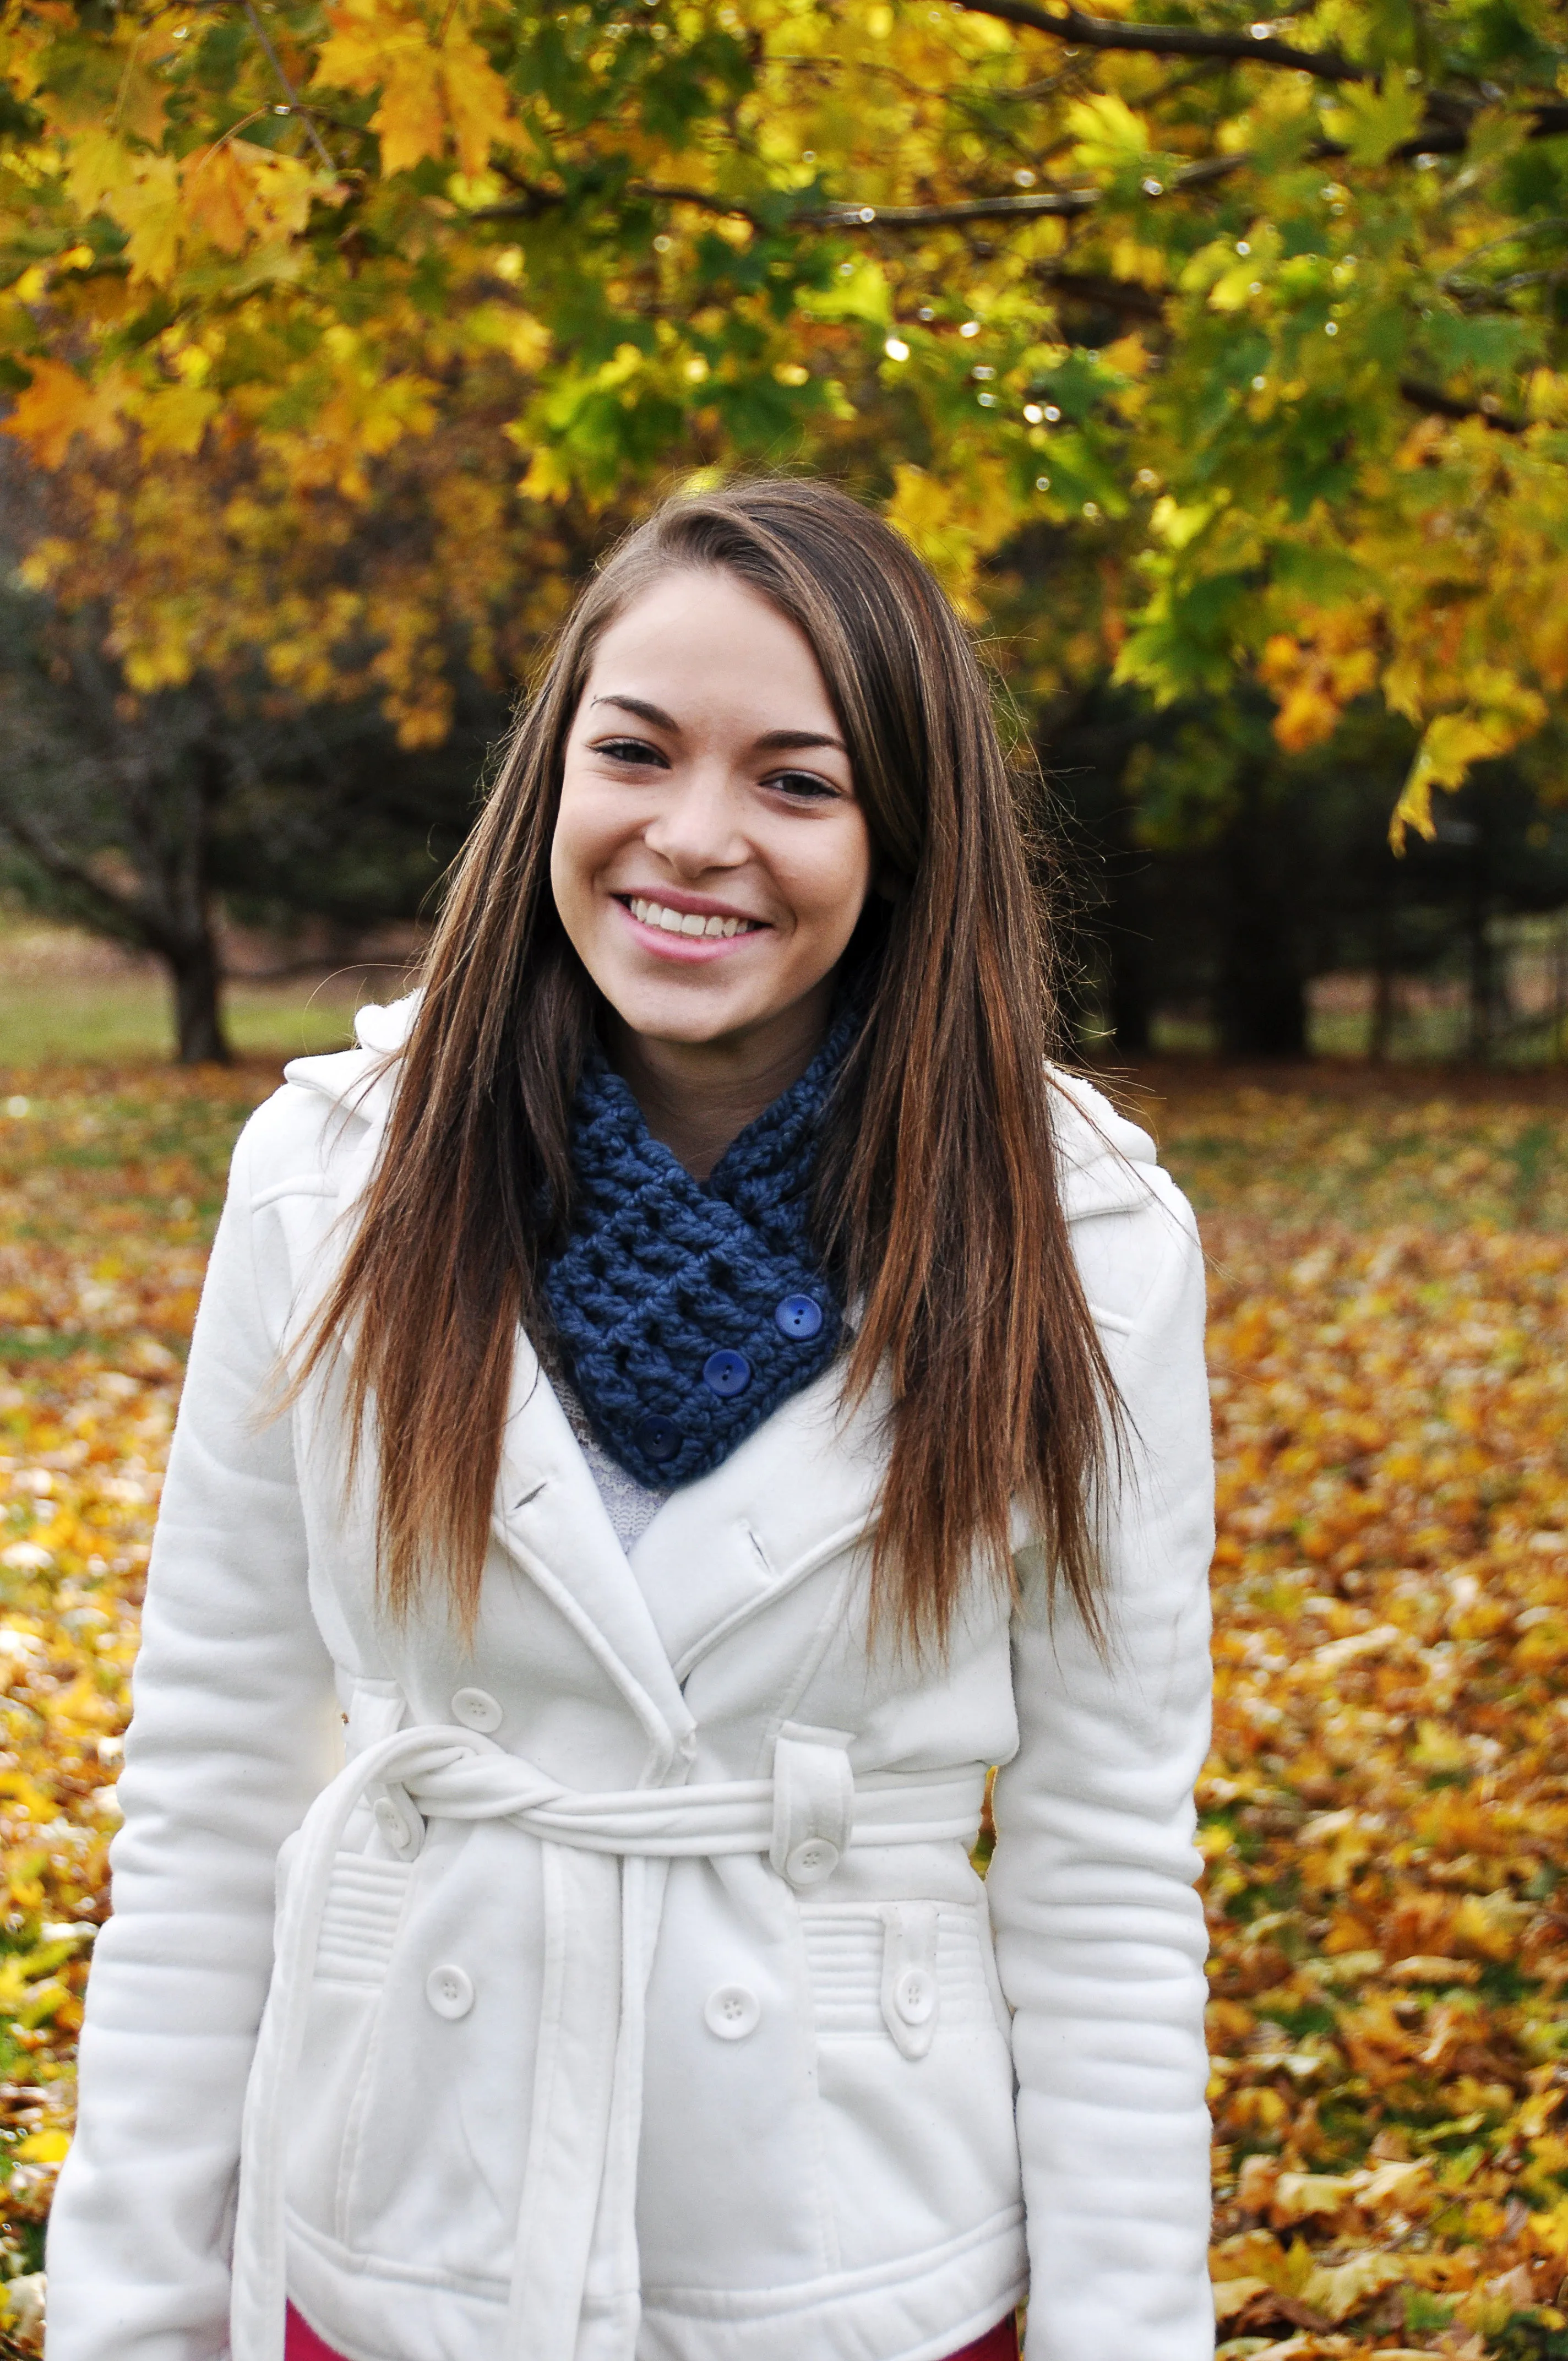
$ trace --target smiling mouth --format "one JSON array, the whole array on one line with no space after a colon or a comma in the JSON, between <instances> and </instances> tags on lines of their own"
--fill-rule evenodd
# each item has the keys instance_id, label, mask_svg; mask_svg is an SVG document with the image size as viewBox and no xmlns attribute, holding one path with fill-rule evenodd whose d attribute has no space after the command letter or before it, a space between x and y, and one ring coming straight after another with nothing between
<instances>
[{"instance_id":1,"label":"smiling mouth","mask_svg":"<svg viewBox=\"0 0 1568 2361\"><path fill-rule=\"evenodd\" d=\"M628 895L615 895L639 922L674 935L691 938L729 939L738 935L762 930L765 922L739 917L680 911L646 897Z\"/></svg>"}]
</instances>

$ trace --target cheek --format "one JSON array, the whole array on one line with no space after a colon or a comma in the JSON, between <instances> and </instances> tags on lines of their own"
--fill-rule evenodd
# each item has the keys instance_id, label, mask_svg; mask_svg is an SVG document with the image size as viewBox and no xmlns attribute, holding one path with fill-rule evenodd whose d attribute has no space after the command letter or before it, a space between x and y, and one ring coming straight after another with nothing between
<instances>
[{"instance_id":1,"label":"cheek","mask_svg":"<svg viewBox=\"0 0 1568 2361\"><path fill-rule=\"evenodd\" d=\"M872 862L869 834L861 821L833 831L832 840L812 848L811 859L799 862L794 882L794 901L798 916L816 931L849 935L857 921L870 888Z\"/></svg>"},{"instance_id":2,"label":"cheek","mask_svg":"<svg viewBox=\"0 0 1568 2361\"><path fill-rule=\"evenodd\" d=\"M551 849L551 878L558 906L580 902L591 893L593 877L615 847L608 816L591 792L573 784L569 771L564 786Z\"/></svg>"}]
</instances>

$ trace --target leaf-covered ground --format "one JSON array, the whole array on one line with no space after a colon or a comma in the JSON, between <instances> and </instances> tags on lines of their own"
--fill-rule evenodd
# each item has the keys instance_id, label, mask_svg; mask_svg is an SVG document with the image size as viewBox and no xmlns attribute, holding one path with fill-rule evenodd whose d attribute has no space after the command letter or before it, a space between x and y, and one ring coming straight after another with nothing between
<instances>
[{"instance_id":1,"label":"leaf-covered ground","mask_svg":"<svg viewBox=\"0 0 1568 2361\"><path fill-rule=\"evenodd\" d=\"M1218 2293L1227 2359L1442 2353L1471 2361L1568 2361L1568 1091L1536 1083L1441 1099L1432 1082L1249 1089L1192 1075L1156 1080L1164 1152L1198 1202L1212 1264L1212 1365L1221 1483L1216 1747L1201 1790L1212 1928ZM0 1935L0 2276L11 2282L11 2349L36 2351L40 2228L70 2123L72 2044L93 1930L104 1914L104 1856L139 1590L190 1322L233 1131L273 1079L259 1064L215 1081L145 1068L0 1074L0 1839L5 1883Z\"/></svg>"}]
</instances>

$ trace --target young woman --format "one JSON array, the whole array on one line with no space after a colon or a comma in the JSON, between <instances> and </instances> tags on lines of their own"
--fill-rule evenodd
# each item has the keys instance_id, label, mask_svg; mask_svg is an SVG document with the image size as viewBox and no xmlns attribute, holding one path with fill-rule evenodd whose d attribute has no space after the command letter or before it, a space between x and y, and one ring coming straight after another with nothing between
<instances>
[{"instance_id":1,"label":"young woman","mask_svg":"<svg viewBox=\"0 0 1568 2361\"><path fill-rule=\"evenodd\" d=\"M1205 1748L1211 1496L1200 1258L1190 1219L1140 1132L1047 1065L1046 942L982 677L952 609L901 539L839 493L769 481L672 503L627 540L585 591L512 741L411 999L361 1016L356 1050L300 1060L241 1138L198 1324L152 1566L114 1876L83 2035L82 2118L49 2237L50 2361L932 2361L1009 2353L1025 2293L1030 2361L1197 2361L1211 2353L1202 1960L1190 1790ZM969 1863L992 1764L998 1843L985 1884Z\"/></svg>"}]
</instances>

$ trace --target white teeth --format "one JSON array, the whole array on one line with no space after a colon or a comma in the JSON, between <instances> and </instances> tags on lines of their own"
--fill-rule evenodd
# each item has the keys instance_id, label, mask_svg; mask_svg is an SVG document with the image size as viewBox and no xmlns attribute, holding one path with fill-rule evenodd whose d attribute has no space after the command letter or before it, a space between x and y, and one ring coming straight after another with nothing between
<instances>
[{"instance_id":1,"label":"white teeth","mask_svg":"<svg viewBox=\"0 0 1568 2361\"><path fill-rule=\"evenodd\" d=\"M632 914L640 922L674 933L695 938L729 939L743 931L753 931L760 923L740 918L678 912L650 899L631 895L628 901Z\"/></svg>"}]
</instances>

